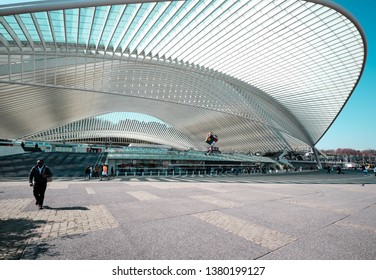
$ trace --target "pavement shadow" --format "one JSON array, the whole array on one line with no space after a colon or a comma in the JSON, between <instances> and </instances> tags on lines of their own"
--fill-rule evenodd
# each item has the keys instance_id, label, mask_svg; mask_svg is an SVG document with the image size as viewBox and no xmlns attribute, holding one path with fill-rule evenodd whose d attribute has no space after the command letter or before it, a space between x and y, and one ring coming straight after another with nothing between
<instances>
[{"instance_id":1,"label":"pavement shadow","mask_svg":"<svg viewBox=\"0 0 376 280\"><path fill-rule=\"evenodd\" d=\"M50 210L54 210L58 211L65 210L90 210L89 208L81 206L65 207L57 207L43 206L43 208Z\"/></svg>"},{"instance_id":2,"label":"pavement shadow","mask_svg":"<svg viewBox=\"0 0 376 280\"><path fill-rule=\"evenodd\" d=\"M15 260L23 258L34 259L40 254L44 254L48 252L50 247L47 243L43 242L39 239L40 235L37 231L37 229L44 225L46 222L42 220L34 220L21 218L19 219L8 219L6 220L0 219L0 259L7 260ZM31 247L31 246L35 247L31 251L26 247ZM34 239L39 241L37 242L30 241ZM26 251L28 253L25 255Z\"/></svg>"}]
</instances>

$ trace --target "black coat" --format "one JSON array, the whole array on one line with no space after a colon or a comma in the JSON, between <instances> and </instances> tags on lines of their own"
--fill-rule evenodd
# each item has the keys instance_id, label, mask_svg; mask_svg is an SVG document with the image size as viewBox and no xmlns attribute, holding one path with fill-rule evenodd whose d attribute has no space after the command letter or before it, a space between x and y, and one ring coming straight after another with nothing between
<instances>
[{"instance_id":1,"label":"black coat","mask_svg":"<svg viewBox=\"0 0 376 280\"><path fill-rule=\"evenodd\" d=\"M52 173L49 167L45 165L42 168L42 174L40 174L38 166L36 164L31 170L29 174L29 182L32 183L34 179L35 184L38 184L47 183L47 178L45 177L52 177Z\"/></svg>"}]
</instances>

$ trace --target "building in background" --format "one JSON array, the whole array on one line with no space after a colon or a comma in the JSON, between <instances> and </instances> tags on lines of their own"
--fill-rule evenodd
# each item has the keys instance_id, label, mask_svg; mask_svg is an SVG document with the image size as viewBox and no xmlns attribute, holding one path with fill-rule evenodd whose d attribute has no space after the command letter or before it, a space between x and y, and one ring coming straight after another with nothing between
<instances>
[{"instance_id":1,"label":"building in background","mask_svg":"<svg viewBox=\"0 0 376 280\"><path fill-rule=\"evenodd\" d=\"M24 139L30 141L45 141L119 145L125 146L131 143L167 145L179 150L207 151L206 134L212 130L220 137L217 146L224 153L270 154L280 151L315 151L314 147L335 120L354 90L363 72L367 54L367 45L365 35L355 18L338 6L328 1L287 0L283 1L240 0L186 1L81 1L44 1L0 6L0 112L1 116L0 139Z\"/></svg>"}]
</instances>

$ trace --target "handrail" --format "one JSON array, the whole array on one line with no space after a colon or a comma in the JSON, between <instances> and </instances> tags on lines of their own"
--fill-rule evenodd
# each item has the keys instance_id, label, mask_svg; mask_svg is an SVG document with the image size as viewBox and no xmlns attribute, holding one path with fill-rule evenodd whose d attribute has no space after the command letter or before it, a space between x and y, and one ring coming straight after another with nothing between
<instances>
[{"instance_id":1,"label":"handrail","mask_svg":"<svg viewBox=\"0 0 376 280\"><path fill-rule=\"evenodd\" d=\"M106 159L108 154L107 152L101 152L96 161L94 166L98 165L98 166L105 162Z\"/></svg>"}]
</instances>

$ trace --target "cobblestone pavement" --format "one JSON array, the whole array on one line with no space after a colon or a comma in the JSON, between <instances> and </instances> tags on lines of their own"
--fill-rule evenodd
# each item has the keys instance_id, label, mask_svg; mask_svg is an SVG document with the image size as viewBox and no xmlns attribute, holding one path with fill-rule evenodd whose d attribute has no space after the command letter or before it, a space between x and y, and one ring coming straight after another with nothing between
<instances>
[{"instance_id":1,"label":"cobblestone pavement","mask_svg":"<svg viewBox=\"0 0 376 280\"><path fill-rule=\"evenodd\" d=\"M56 180L49 185L46 194L45 209L38 210L26 181L3 180L0 184L0 259L289 259L376 259L376 181L375 177L361 178L357 174L353 176L324 178L320 173L300 176L272 176L266 177L251 178L243 176L230 178L168 178L168 182L161 178L135 178L131 180L120 178L102 182L77 178L73 180L64 179Z\"/></svg>"},{"instance_id":2,"label":"cobblestone pavement","mask_svg":"<svg viewBox=\"0 0 376 280\"><path fill-rule=\"evenodd\" d=\"M25 256L25 250L26 246L36 245L41 243L45 239L63 237L71 235L81 234L93 231L117 227L116 222L104 205L96 205L81 207L71 207L55 209L48 207L42 210L26 211L22 211L25 206L33 202L33 199L5 199L0 201L0 217L2 224L0 231L1 236L0 259L17 259L30 257L30 252ZM25 231L26 236L12 238L13 233L17 233L21 226L27 228ZM7 233L10 236L6 237Z\"/></svg>"},{"instance_id":3,"label":"cobblestone pavement","mask_svg":"<svg viewBox=\"0 0 376 280\"><path fill-rule=\"evenodd\" d=\"M192 215L206 222L214 225L220 228L232 233L245 239L253 242L261 246L269 249L274 250L287 244L295 240L296 238L267 228L259 225L250 223L245 220L241 219L222 213L218 211L211 211Z\"/></svg>"}]
</instances>

